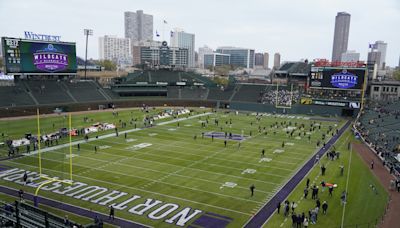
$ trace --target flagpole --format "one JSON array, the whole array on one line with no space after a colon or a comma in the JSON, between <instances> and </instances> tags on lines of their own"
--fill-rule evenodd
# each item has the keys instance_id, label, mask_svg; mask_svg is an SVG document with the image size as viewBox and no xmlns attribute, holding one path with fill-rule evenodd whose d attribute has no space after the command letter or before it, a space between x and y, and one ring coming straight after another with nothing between
<instances>
[{"instance_id":1,"label":"flagpole","mask_svg":"<svg viewBox=\"0 0 400 228\"><path fill-rule=\"evenodd\" d=\"M162 31L163 29L162 34L162 41L166 41L164 40L165 36L164 37L165 33L164 35L165 27L165 20L163 20L162 24L163 22L163 26Z\"/></svg>"}]
</instances>

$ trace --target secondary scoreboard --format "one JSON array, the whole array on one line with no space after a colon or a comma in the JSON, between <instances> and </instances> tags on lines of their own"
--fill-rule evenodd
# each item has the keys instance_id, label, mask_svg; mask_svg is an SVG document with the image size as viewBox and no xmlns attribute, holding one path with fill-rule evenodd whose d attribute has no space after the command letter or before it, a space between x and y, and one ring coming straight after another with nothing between
<instances>
[{"instance_id":1,"label":"secondary scoreboard","mask_svg":"<svg viewBox=\"0 0 400 228\"><path fill-rule=\"evenodd\" d=\"M319 88L342 89L349 89L362 90L365 78L366 68L358 68L336 67L312 67L310 72L309 83L309 87L314 88Z\"/></svg>"},{"instance_id":2,"label":"secondary scoreboard","mask_svg":"<svg viewBox=\"0 0 400 228\"><path fill-rule=\"evenodd\" d=\"M33 74L50 73L76 73L77 69L76 52L76 43L39 41L14 38L2 37L2 44L5 68L6 74L16 74L29 73Z\"/></svg>"}]
</instances>

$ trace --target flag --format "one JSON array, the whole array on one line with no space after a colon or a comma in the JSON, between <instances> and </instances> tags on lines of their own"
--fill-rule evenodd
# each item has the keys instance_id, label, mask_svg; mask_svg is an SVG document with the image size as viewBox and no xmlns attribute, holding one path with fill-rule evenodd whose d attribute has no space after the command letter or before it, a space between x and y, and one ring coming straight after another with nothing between
<instances>
[{"instance_id":1,"label":"flag","mask_svg":"<svg viewBox=\"0 0 400 228\"><path fill-rule=\"evenodd\" d=\"M156 37L159 37L160 36L157 30L156 31Z\"/></svg>"},{"instance_id":2,"label":"flag","mask_svg":"<svg viewBox=\"0 0 400 228\"><path fill-rule=\"evenodd\" d=\"M172 37L173 37L174 32L172 30L170 33L171 38Z\"/></svg>"},{"instance_id":3,"label":"flag","mask_svg":"<svg viewBox=\"0 0 400 228\"><path fill-rule=\"evenodd\" d=\"M167 24L167 21L165 20L162 21L164 22L162 23Z\"/></svg>"}]
</instances>

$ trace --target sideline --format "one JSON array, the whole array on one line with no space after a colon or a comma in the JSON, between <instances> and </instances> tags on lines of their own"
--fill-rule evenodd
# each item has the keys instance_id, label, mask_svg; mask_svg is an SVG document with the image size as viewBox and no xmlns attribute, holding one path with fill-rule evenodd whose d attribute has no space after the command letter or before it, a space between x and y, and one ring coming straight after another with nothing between
<instances>
[{"instance_id":1,"label":"sideline","mask_svg":"<svg viewBox=\"0 0 400 228\"><path fill-rule=\"evenodd\" d=\"M192 116L175 119L159 123L154 125L153 127L159 126L163 126L164 125L178 122L195 118L205 116L212 114L211 112L206 112L208 113L204 113ZM115 137L115 132L103 135L99 135L96 139L96 137L89 138L87 141L83 139L81 140L71 142L71 145L74 146L78 144L82 144L108 138L113 137ZM69 143L65 143L65 144L58 145L41 149L41 153L57 150L67 147L71 146L70 145ZM149 128L135 128L137 129L131 129L117 132L119 133L117 134L123 135L122 134L135 132L147 129ZM22 153L22 155L26 156L30 156L38 154L38 150L27 153Z\"/></svg>"},{"instance_id":2,"label":"sideline","mask_svg":"<svg viewBox=\"0 0 400 228\"><path fill-rule=\"evenodd\" d=\"M342 127L339 131L339 134L334 135L328 142L325 147L322 148L307 161L292 177L262 208L252 217L249 220L243 227L249 228L256 227L262 227L264 223L268 220L275 211L277 203L283 201L295 188L305 176L314 166L316 155L318 155L321 159L325 153L343 134L350 125L352 121L347 121Z\"/></svg>"}]
</instances>

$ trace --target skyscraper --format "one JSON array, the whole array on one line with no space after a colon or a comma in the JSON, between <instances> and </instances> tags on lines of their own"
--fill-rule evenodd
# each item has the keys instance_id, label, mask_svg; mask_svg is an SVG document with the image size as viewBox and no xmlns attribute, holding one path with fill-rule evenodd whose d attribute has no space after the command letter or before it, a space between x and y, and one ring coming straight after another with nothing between
<instances>
[{"instance_id":1,"label":"skyscraper","mask_svg":"<svg viewBox=\"0 0 400 228\"><path fill-rule=\"evenodd\" d=\"M280 60L281 56L280 53L275 53L274 56L274 63L273 67L274 69L278 69L280 66Z\"/></svg>"},{"instance_id":2,"label":"skyscraper","mask_svg":"<svg viewBox=\"0 0 400 228\"><path fill-rule=\"evenodd\" d=\"M264 64L264 57L263 53L255 53L255 66L263 66Z\"/></svg>"},{"instance_id":3,"label":"skyscraper","mask_svg":"<svg viewBox=\"0 0 400 228\"><path fill-rule=\"evenodd\" d=\"M348 47L348 43L350 24L350 20L351 16L349 13L343 12L338 12L335 21L334 39L333 42L332 61L341 61L341 57L342 53L346 52Z\"/></svg>"},{"instance_id":4,"label":"skyscraper","mask_svg":"<svg viewBox=\"0 0 400 228\"><path fill-rule=\"evenodd\" d=\"M386 43L383 41L376 41L374 45L373 46L372 51L380 52L380 60L381 61L377 62L379 70L380 69L384 69L386 66L386 57L387 43Z\"/></svg>"},{"instance_id":5,"label":"skyscraper","mask_svg":"<svg viewBox=\"0 0 400 228\"><path fill-rule=\"evenodd\" d=\"M153 16L151 15L145 14L144 15L143 10L137 10L135 14L135 12L125 12L124 14L125 34L125 38L130 38L132 43L140 41L146 41L153 40Z\"/></svg>"},{"instance_id":6,"label":"skyscraper","mask_svg":"<svg viewBox=\"0 0 400 228\"><path fill-rule=\"evenodd\" d=\"M268 69L269 65L269 53L265 52L264 55L264 68L267 69Z\"/></svg>"},{"instance_id":7,"label":"skyscraper","mask_svg":"<svg viewBox=\"0 0 400 228\"><path fill-rule=\"evenodd\" d=\"M172 33L171 31L171 46L174 47L184 48L188 49L188 67L191 68L195 67L195 35L190 33L185 32L181 29L176 28Z\"/></svg>"}]
</instances>

